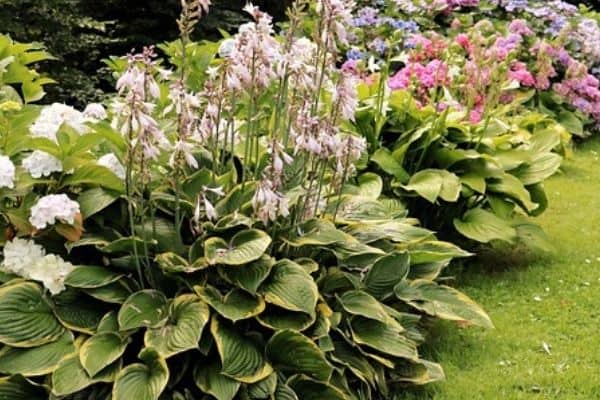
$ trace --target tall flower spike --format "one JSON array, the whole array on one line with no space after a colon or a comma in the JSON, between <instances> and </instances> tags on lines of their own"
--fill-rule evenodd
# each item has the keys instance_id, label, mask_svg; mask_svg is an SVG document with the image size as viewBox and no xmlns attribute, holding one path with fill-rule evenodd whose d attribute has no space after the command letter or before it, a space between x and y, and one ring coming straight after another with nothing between
<instances>
[{"instance_id":1,"label":"tall flower spike","mask_svg":"<svg viewBox=\"0 0 600 400\"><path fill-rule=\"evenodd\" d=\"M181 0L181 4L182 10L179 18L177 21L181 36L187 40L190 36L203 14L207 14L209 10L209 6L211 5L211 0Z\"/></svg>"}]
</instances>

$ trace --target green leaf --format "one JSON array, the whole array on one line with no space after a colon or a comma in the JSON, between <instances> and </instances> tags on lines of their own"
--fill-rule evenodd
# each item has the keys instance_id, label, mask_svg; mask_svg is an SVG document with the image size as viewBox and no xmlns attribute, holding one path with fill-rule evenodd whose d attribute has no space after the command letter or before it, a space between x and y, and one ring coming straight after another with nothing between
<instances>
[{"instance_id":1,"label":"green leaf","mask_svg":"<svg viewBox=\"0 0 600 400\"><path fill-rule=\"evenodd\" d=\"M105 368L120 358L125 351L128 344L128 340L121 337L118 333L112 332L102 332L96 334L85 341L81 347L79 353L80 363L90 377L93 377Z\"/></svg>"},{"instance_id":2,"label":"green leaf","mask_svg":"<svg viewBox=\"0 0 600 400\"><path fill-rule=\"evenodd\" d=\"M235 397L241 385L241 383L222 374L220 364L201 365L199 362L194 369L194 380L196 384L203 392L211 395L218 400L233 400Z\"/></svg>"},{"instance_id":3,"label":"green leaf","mask_svg":"<svg viewBox=\"0 0 600 400\"><path fill-rule=\"evenodd\" d=\"M0 372L10 375L15 374L20 374L27 377L32 376L39 376L52 373L62 359L67 356L77 351L73 343L73 335L69 332L67 332L57 341L36 347L23 349L19 348L4 347L0 353Z\"/></svg>"},{"instance_id":4,"label":"green leaf","mask_svg":"<svg viewBox=\"0 0 600 400\"><path fill-rule=\"evenodd\" d=\"M498 217L494 214L480 208L475 208L466 212L462 219L454 219L454 226L459 233L468 238L483 243L487 243L493 240L500 240L508 242L513 242L517 234L516 230L506 221Z\"/></svg>"},{"instance_id":5,"label":"green leaf","mask_svg":"<svg viewBox=\"0 0 600 400\"><path fill-rule=\"evenodd\" d=\"M300 332L309 328L316 321L316 315L312 316L301 312L292 312L288 310L270 305L263 313L256 317L256 320L262 325L272 330L276 331L288 329Z\"/></svg>"},{"instance_id":6,"label":"green leaf","mask_svg":"<svg viewBox=\"0 0 600 400\"><path fill-rule=\"evenodd\" d=\"M549 238L542 229L541 227L528 221L522 221L512 225L516 229L519 241L521 242L530 249L541 252L552 253L556 248Z\"/></svg>"},{"instance_id":7,"label":"green leaf","mask_svg":"<svg viewBox=\"0 0 600 400\"><path fill-rule=\"evenodd\" d=\"M441 170L427 169L418 172L412 176L407 185L402 186L405 190L417 192L421 196L433 204L437 199L441 193L444 182L444 178L441 173Z\"/></svg>"},{"instance_id":8,"label":"green leaf","mask_svg":"<svg viewBox=\"0 0 600 400\"><path fill-rule=\"evenodd\" d=\"M410 176L402 166L401 162L397 161L389 150L385 148L380 148L371 156L371 160L375 163L385 172L392 175L401 182L405 182L409 180Z\"/></svg>"},{"instance_id":9,"label":"green leaf","mask_svg":"<svg viewBox=\"0 0 600 400\"><path fill-rule=\"evenodd\" d=\"M2 377L0 379L0 399L7 400L47 400L49 397L45 389L40 385L33 384L33 383L19 375L12 375L14 376Z\"/></svg>"},{"instance_id":10,"label":"green leaf","mask_svg":"<svg viewBox=\"0 0 600 400\"><path fill-rule=\"evenodd\" d=\"M408 362L396 367L392 373L391 376L390 382L394 382L407 383L415 385L423 385L444 380L445 376L441 365L436 363L424 360L418 360L414 362Z\"/></svg>"},{"instance_id":11,"label":"green leaf","mask_svg":"<svg viewBox=\"0 0 600 400\"><path fill-rule=\"evenodd\" d=\"M249 339L243 336L236 330L227 327L223 324L214 316L211 322L211 332L216 344L221 361L222 367L221 373L240 382L247 383L255 383L265 378L274 371L271 366L265 359L261 350Z\"/></svg>"},{"instance_id":12,"label":"green leaf","mask_svg":"<svg viewBox=\"0 0 600 400\"><path fill-rule=\"evenodd\" d=\"M210 264L236 265L235 266L243 265L258 259L263 255L271 243L271 237L262 231L254 229L250 229L241 231L234 235L229 243L222 239L217 237L208 238L205 243L205 256Z\"/></svg>"},{"instance_id":13,"label":"green leaf","mask_svg":"<svg viewBox=\"0 0 600 400\"><path fill-rule=\"evenodd\" d=\"M380 302L369 294L362 290L352 290L344 293L343 295L339 297L339 301L343 309L350 314L361 316L365 318L372 319L384 323L393 323L392 318L388 315L383 306Z\"/></svg>"},{"instance_id":14,"label":"green leaf","mask_svg":"<svg viewBox=\"0 0 600 400\"><path fill-rule=\"evenodd\" d=\"M406 277L409 271L410 263L410 256L406 253L393 253L377 260L369 270L364 279L364 283L368 291L374 296L379 299L385 298L393 293L393 287L399 282Z\"/></svg>"},{"instance_id":15,"label":"green leaf","mask_svg":"<svg viewBox=\"0 0 600 400\"><path fill-rule=\"evenodd\" d=\"M271 361L278 371L286 371L303 374L322 381L328 381L332 373L333 369L326 359L325 355L312 340L298 332L291 330L283 330L274 334L267 344L266 349L267 358Z\"/></svg>"},{"instance_id":16,"label":"green leaf","mask_svg":"<svg viewBox=\"0 0 600 400\"><path fill-rule=\"evenodd\" d=\"M265 301L291 311L303 312L311 316L315 316L315 309L318 298L318 288L312 277L299 265L289 260L284 259L276 263L269 278L261 287L261 292L265 297Z\"/></svg>"},{"instance_id":17,"label":"green leaf","mask_svg":"<svg viewBox=\"0 0 600 400\"><path fill-rule=\"evenodd\" d=\"M576 114L570 111L563 109L558 116L558 121L571 133L575 135L580 137L584 137L584 130L582 121L576 116Z\"/></svg>"},{"instance_id":18,"label":"green leaf","mask_svg":"<svg viewBox=\"0 0 600 400\"><path fill-rule=\"evenodd\" d=\"M63 325L68 329L84 333L90 335L94 333L98 324L109 309L108 305L85 296L81 292L73 290L68 290L60 294L54 298L56 304L55 309L55 314Z\"/></svg>"},{"instance_id":19,"label":"green leaf","mask_svg":"<svg viewBox=\"0 0 600 400\"><path fill-rule=\"evenodd\" d=\"M415 280L409 283L405 281L397 285L395 289L395 293L398 298L406 302L415 308L428 314L443 319L469 323L488 328L493 328L493 325L489 317L484 310L466 295L450 287L442 285L426 280Z\"/></svg>"},{"instance_id":20,"label":"green leaf","mask_svg":"<svg viewBox=\"0 0 600 400\"><path fill-rule=\"evenodd\" d=\"M89 386L99 382L112 382L121 368L121 363L119 362L112 364L94 377L90 378L80 362L79 356L76 353L63 359L53 373L51 378L52 382L52 391L55 396L66 396L70 394L76 393L84 389Z\"/></svg>"},{"instance_id":21,"label":"green leaf","mask_svg":"<svg viewBox=\"0 0 600 400\"><path fill-rule=\"evenodd\" d=\"M277 387L277 374L273 373L271 375L259 382L252 384L247 387L249 397L254 400L267 399L271 399L275 392Z\"/></svg>"},{"instance_id":22,"label":"green leaf","mask_svg":"<svg viewBox=\"0 0 600 400\"><path fill-rule=\"evenodd\" d=\"M49 300L43 294L41 287L36 283L18 280L14 280L0 287L0 337L0 343L15 347L35 347L56 341L64 334L65 330L53 313Z\"/></svg>"},{"instance_id":23,"label":"green leaf","mask_svg":"<svg viewBox=\"0 0 600 400\"><path fill-rule=\"evenodd\" d=\"M135 293L130 296L122 306L118 314L118 318L120 330L123 331L144 327L160 327L168 317L167 306L167 300L163 293L155 290L144 290Z\"/></svg>"},{"instance_id":24,"label":"green leaf","mask_svg":"<svg viewBox=\"0 0 600 400\"><path fill-rule=\"evenodd\" d=\"M289 385L301 400L348 400L349 398L341 389L336 387L329 383L317 381L306 377L297 376L289 381Z\"/></svg>"},{"instance_id":25,"label":"green leaf","mask_svg":"<svg viewBox=\"0 0 600 400\"><path fill-rule=\"evenodd\" d=\"M115 191L122 194L125 190L123 181L117 177L114 173L107 168L96 164L89 164L83 165L75 169L74 173L66 176L62 183L63 186L75 186L84 184L96 186Z\"/></svg>"},{"instance_id":26,"label":"green leaf","mask_svg":"<svg viewBox=\"0 0 600 400\"><path fill-rule=\"evenodd\" d=\"M493 180L488 185L489 190L504 195L513 199L528 213L534 211L538 206L536 203L532 202L530 194L521 181L513 175L505 173L500 177Z\"/></svg>"},{"instance_id":27,"label":"green leaf","mask_svg":"<svg viewBox=\"0 0 600 400\"><path fill-rule=\"evenodd\" d=\"M146 348L140 353L139 358L144 362L129 365L120 372L116 378L113 388L112 395L113 400L157 400L165 388L169 379L169 370L165 360L154 349Z\"/></svg>"},{"instance_id":28,"label":"green leaf","mask_svg":"<svg viewBox=\"0 0 600 400\"><path fill-rule=\"evenodd\" d=\"M113 192L97 187L98 188L93 188L83 192L78 196L77 200L80 205L80 210L84 219L88 218L103 210L115 202L119 197L118 193Z\"/></svg>"},{"instance_id":29,"label":"green leaf","mask_svg":"<svg viewBox=\"0 0 600 400\"><path fill-rule=\"evenodd\" d=\"M84 290L84 292L94 298L107 303L122 304L129 298L133 292L131 280L126 279L120 279L120 280L102 287L87 289Z\"/></svg>"},{"instance_id":30,"label":"green leaf","mask_svg":"<svg viewBox=\"0 0 600 400\"><path fill-rule=\"evenodd\" d=\"M252 294L256 294L260 285L267 279L275 262L272 257L265 256L241 268L233 267L218 267L218 274L230 283L243 289Z\"/></svg>"},{"instance_id":31,"label":"green leaf","mask_svg":"<svg viewBox=\"0 0 600 400\"><path fill-rule=\"evenodd\" d=\"M169 310L169 317L165 325L154 329L148 329L145 334L144 341L146 346L155 348L162 357L167 358L179 353L192 349L197 348L204 328L210 317L209 307L196 296L192 294L184 294L175 298L170 305Z\"/></svg>"},{"instance_id":32,"label":"green leaf","mask_svg":"<svg viewBox=\"0 0 600 400\"><path fill-rule=\"evenodd\" d=\"M562 162L562 158L560 155L553 153L544 153L546 154L541 154L535 157L527 163L510 172L521 180L524 185L533 185L542 182L551 176L555 174L560 167Z\"/></svg>"},{"instance_id":33,"label":"green leaf","mask_svg":"<svg viewBox=\"0 0 600 400\"><path fill-rule=\"evenodd\" d=\"M65 279L65 284L72 287L81 288L96 288L105 286L111 283L115 282L123 277L123 275L115 273L105 267L91 266L78 266L70 273L69 273Z\"/></svg>"},{"instance_id":34,"label":"green leaf","mask_svg":"<svg viewBox=\"0 0 600 400\"><path fill-rule=\"evenodd\" d=\"M233 322L254 317L264 311L265 307L265 303L262 297L254 296L240 289L233 289L223 297L217 289L211 286L195 286L194 289L200 298L207 303L218 313L225 318Z\"/></svg>"},{"instance_id":35,"label":"green leaf","mask_svg":"<svg viewBox=\"0 0 600 400\"><path fill-rule=\"evenodd\" d=\"M454 258L467 257L472 256L472 254L451 243L440 241L430 240L410 247L409 250L411 264L417 264L449 261Z\"/></svg>"},{"instance_id":36,"label":"green leaf","mask_svg":"<svg viewBox=\"0 0 600 400\"><path fill-rule=\"evenodd\" d=\"M383 353L396 357L414 360L418 359L416 344L401 333L396 327L370 319L359 317L353 317L351 323L352 337L357 344L364 345Z\"/></svg>"},{"instance_id":37,"label":"green leaf","mask_svg":"<svg viewBox=\"0 0 600 400\"><path fill-rule=\"evenodd\" d=\"M383 182L380 176L374 173L364 173L358 177L358 185L359 183L358 192L359 196L375 200L380 197L383 187Z\"/></svg>"}]
</instances>

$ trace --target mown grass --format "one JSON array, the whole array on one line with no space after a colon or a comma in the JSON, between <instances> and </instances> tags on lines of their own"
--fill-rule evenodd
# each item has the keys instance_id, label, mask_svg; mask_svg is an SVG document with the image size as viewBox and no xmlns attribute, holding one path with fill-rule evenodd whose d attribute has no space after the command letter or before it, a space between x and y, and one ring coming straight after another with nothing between
<instances>
[{"instance_id":1,"label":"mown grass","mask_svg":"<svg viewBox=\"0 0 600 400\"><path fill-rule=\"evenodd\" d=\"M531 254L521 250L498 251L485 254L457 275L457 285L486 309L495 323L496 330L486 330L475 328L461 329L449 324L439 324L433 330L429 344L424 350L429 357L439 361L444 367L447 376L444 382L406 393L405 399L469 400L474 399L576 399L587 400L600 399L600 140L594 139L579 147L572 158L566 162L560 174L550 179L546 186L550 202L549 209L538 220L556 247L556 253L544 256Z\"/></svg>"}]
</instances>

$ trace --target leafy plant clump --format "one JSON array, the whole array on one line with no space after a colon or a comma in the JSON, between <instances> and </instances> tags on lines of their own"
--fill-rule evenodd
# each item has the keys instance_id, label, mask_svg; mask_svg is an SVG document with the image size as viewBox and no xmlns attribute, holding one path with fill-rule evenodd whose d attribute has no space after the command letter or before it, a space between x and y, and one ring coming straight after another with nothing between
<instances>
[{"instance_id":1,"label":"leafy plant clump","mask_svg":"<svg viewBox=\"0 0 600 400\"><path fill-rule=\"evenodd\" d=\"M366 155L365 141L349 129L358 101L355 78L336 67L339 43L344 41L350 11L348 3L327 0L294 4L284 36L274 36L271 17L250 4L245 8L253 20L220 44L191 42L189 34L209 9L209 1L185 1L178 22L181 39L162 47L170 59L158 60L153 47L110 62L118 77L117 92L108 111L98 104L89 105L83 113L58 103L43 109L14 100L1 103L0 195L4 246L0 292L0 397L11 399L192 399L210 396L219 399L353 399L391 396L408 384L423 384L444 378L441 366L418 355L428 318L443 318L465 325L493 326L485 312L463 293L435 281L451 260L471 254L437 238L408 216L404 204L384 192L384 181L376 173L356 173ZM301 36L306 13L315 18L317 28L311 37Z\"/></svg>"}]
</instances>

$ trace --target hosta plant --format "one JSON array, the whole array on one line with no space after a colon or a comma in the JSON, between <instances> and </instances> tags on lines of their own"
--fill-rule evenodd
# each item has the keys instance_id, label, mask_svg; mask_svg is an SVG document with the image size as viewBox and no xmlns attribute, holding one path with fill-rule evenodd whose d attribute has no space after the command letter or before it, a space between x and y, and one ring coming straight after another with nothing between
<instances>
[{"instance_id":1,"label":"hosta plant","mask_svg":"<svg viewBox=\"0 0 600 400\"><path fill-rule=\"evenodd\" d=\"M325 0L312 4L296 3L284 37L274 36L270 17L251 5L246 8L253 21L240 27L239 33L219 44L190 42L190 32L208 8L208 1L182 1L179 41L163 46L170 60L158 61L153 48L109 62L118 75L116 95L107 113L100 105L89 106L84 114L63 105L6 111L0 116L9 128L2 132L0 168L4 244L0 293L0 397L8 399L140 399L343 399L388 397L408 384L423 384L443 378L442 366L421 358L417 346L424 340L426 319L438 318L487 327L492 325L484 311L464 294L435 280L452 259L470 254L419 227L399 200L384 194L384 182L376 173L356 173L356 165L366 158L364 140L343 127L353 118L357 101L355 79L336 67L338 42L344 40L344 27L350 14L347 2ZM303 13L318 12L318 29L312 38L298 36Z\"/></svg>"}]
</instances>

